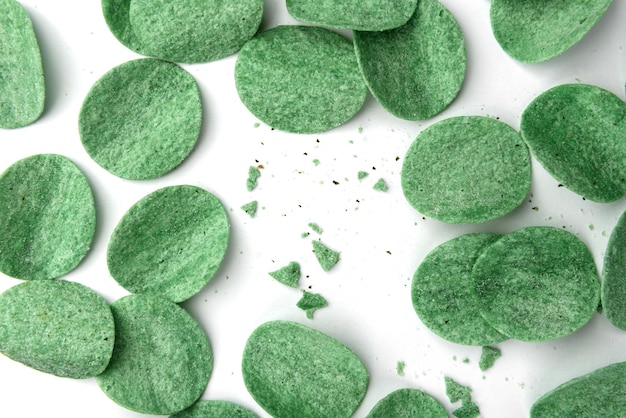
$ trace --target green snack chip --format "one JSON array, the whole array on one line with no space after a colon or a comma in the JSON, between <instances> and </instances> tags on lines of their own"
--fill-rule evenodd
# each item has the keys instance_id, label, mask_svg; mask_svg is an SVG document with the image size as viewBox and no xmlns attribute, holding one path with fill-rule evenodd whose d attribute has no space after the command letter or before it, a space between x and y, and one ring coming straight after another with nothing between
<instances>
[{"instance_id":1,"label":"green snack chip","mask_svg":"<svg viewBox=\"0 0 626 418\"><path fill-rule=\"evenodd\" d=\"M121 43L128 48L140 54L144 54L142 46L133 29L130 22L130 15L129 15L131 0L101 0L102 12L106 23L110 31L117 39Z\"/></svg>"},{"instance_id":2,"label":"green snack chip","mask_svg":"<svg viewBox=\"0 0 626 418\"><path fill-rule=\"evenodd\" d=\"M324 0L313 2L305 0L286 0L287 8L290 15L299 21L311 24L342 29L350 29L366 31L381 31L398 27L406 23L414 13L417 5L417 0L389 0L369 1L350 0L346 1Z\"/></svg>"},{"instance_id":3,"label":"green snack chip","mask_svg":"<svg viewBox=\"0 0 626 418\"><path fill-rule=\"evenodd\" d=\"M98 384L105 394L118 404L130 410L145 414L164 415L171 414L187 408L196 402L206 388L212 370L213 360L210 344L200 325L183 309L174 303L158 297L143 295L129 295L114 302L111 306L115 323L115 341L112 358L106 370L96 378Z\"/></svg>"},{"instance_id":4,"label":"green snack chip","mask_svg":"<svg viewBox=\"0 0 626 418\"><path fill-rule=\"evenodd\" d=\"M453 379L445 375L444 379L446 390L446 394L452 404L460 400L464 403L471 401L471 393L472 389L470 387L462 385L457 382Z\"/></svg>"},{"instance_id":5,"label":"green snack chip","mask_svg":"<svg viewBox=\"0 0 626 418\"><path fill-rule=\"evenodd\" d=\"M508 125L491 118L478 116L466 116L446 119L432 125L420 133L407 152L401 172L401 181L404 194L409 203L422 214L447 223L478 223L497 218L510 212L521 204L530 191L531 179L531 161L529 152L519 134Z\"/></svg>"},{"instance_id":6,"label":"green snack chip","mask_svg":"<svg viewBox=\"0 0 626 418\"><path fill-rule=\"evenodd\" d=\"M501 357L501 350L495 347L487 346L483 346L481 356L479 362L479 367L481 371L485 371L492 367L497 359Z\"/></svg>"},{"instance_id":7,"label":"green snack chip","mask_svg":"<svg viewBox=\"0 0 626 418\"><path fill-rule=\"evenodd\" d=\"M196 403L184 410L171 415L170 418L255 418L258 416L247 409L233 403L225 401L219 401L215 400L207 401L202 400Z\"/></svg>"},{"instance_id":8,"label":"green snack chip","mask_svg":"<svg viewBox=\"0 0 626 418\"><path fill-rule=\"evenodd\" d=\"M250 39L254 36L259 27L263 13L263 0L132 0L128 9L130 24L145 54L176 62L195 63L214 61L235 53Z\"/></svg>"},{"instance_id":9,"label":"green snack chip","mask_svg":"<svg viewBox=\"0 0 626 418\"><path fill-rule=\"evenodd\" d=\"M521 134L534 156L551 175L567 188L587 199L598 202L611 202L622 198L626 193L626 112L626 104L619 97L608 91L595 86L582 84L564 84L553 88L545 92L532 101L523 112L521 120Z\"/></svg>"},{"instance_id":10,"label":"green snack chip","mask_svg":"<svg viewBox=\"0 0 626 418\"><path fill-rule=\"evenodd\" d=\"M514 2L507 0L492 0L490 14L492 30L497 41L505 52L518 61L532 63L544 61L563 53L579 41L596 23L603 15L611 3L611 0L580 0L576 1L562 0L553 0L549 2L541 0L526 0L522 2Z\"/></svg>"},{"instance_id":11,"label":"green snack chip","mask_svg":"<svg viewBox=\"0 0 626 418\"><path fill-rule=\"evenodd\" d=\"M250 166L248 170L248 177L246 181L246 186L248 191L251 191L255 189L257 185L257 181L261 174L260 170L256 167L252 166Z\"/></svg>"},{"instance_id":12,"label":"green snack chip","mask_svg":"<svg viewBox=\"0 0 626 418\"><path fill-rule=\"evenodd\" d=\"M524 341L533 342L556 339L572 333L588 322L596 311L599 301L600 287L598 275L592 255L584 243L573 234L559 228L547 227L527 227L506 235L485 249L477 260L472 273L483 317L496 329L509 337Z\"/></svg>"},{"instance_id":13,"label":"green snack chip","mask_svg":"<svg viewBox=\"0 0 626 418\"><path fill-rule=\"evenodd\" d=\"M314 312L318 309L322 308L327 306L328 304L325 298L319 294L307 292L303 292L301 299L297 303L297 307L305 311L308 319L313 319Z\"/></svg>"},{"instance_id":14,"label":"green snack chip","mask_svg":"<svg viewBox=\"0 0 626 418\"><path fill-rule=\"evenodd\" d=\"M113 174L126 179L139 180L160 177L177 167L193 149L199 136L202 117L202 107L198 88L194 79L189 73L177 65L166 61L146 58L127 62L116 67L99 79L90 90L82 105L79 116L79 132L84 148L94 161Z\"/></svg>"},{"instance_id":15,"label":"green snack chip","mask_svg":"<svg viewBox=\"0 0 626 418\"><path fill-rule=\"evenodd\" d=\"M0 177L0 271L10 276L24 280L54 279L63 275L74 269L84 257L89 249L94 235L96 220L95 205L93 195L87 179L77 166L64 156L51 154L39 154L20 160L9 167Z\"/></svg>"},{"instance_id":16,"label":"green snack chip","mask_svg":"<svg viewBox=\"0 0 626 418\"><path fill-rule=\"evenodd\" d=\"M345 123L359 111L364 103L367 89L359 69L354 52L353 44L341 35L323 28L303 26L280 26L258 34L243 47L238 55L235 70L236 89L243 103L257 118L276 129L296 133L316 133L326 131Z\"/></svg>"},{"instance_id":17,"label":"green snack chip","mask_svg":"<svg viewBox=\"0 0 626 418\"><path fill-rule=\"evenodd\" d=\"M454 410L452 413L455 417L460 418L474 418L479 416L480 412L478 406L474 402L470 401L463 401L462 406Z\"/></svg>"},{"instance_id":18,"label":"green snack chip","mask_svg":"<svg viewBox=\"0 0 626 418\"><path fill-rule=\"evenodd\" d=\"M324 271L328 271L339 261L340 253L329 248L320 242L318 241L312 241L313 250L318 261L320 265Z\"/></svg>"},{"instance_id":19,"label":"green snack chip","mask_svg":"<svg viewBox=\"0 0 626 418\"><path fill-rule=\"evenodd\" d=\"M434 418L447 418L448 416L443 406L433 397L419 390L406 388L397 390L391 393L379 401L368 414L366 418L391 418L395 417L410 418L421 418L425 417Z\"/></svg>"},{"instance_id":20,"label":"green snack chip","mask_svg":"<svg viewBox=\"0 0 626 418\"><path fill-rule=\"evenodd\" d=\"M16 128L23 127L32 123L39 118L44 109L45 97L45 84L40 49L30 17L18 1L10 0L0 0L0 58L0 128Z\"/></svg>"},{"instance_id":21,"label":"green snack chip","mask_svg":"<svg viewBox=\"0 0 626 418\"><path fill-rule=\"evenodd\" d=\"M626 330L626 212L624 212L617 223L610 236L604 259L601 286L601 296L602 306L605 316L611 324L623 330Z\"/></svg>"},{"instance_id":22,"label":"green snack chip","mask_svg":"<svg viewBox=\"0 0 626 418\"><path fill-rule=\"evenodd\" d=\"M388 187L384 179L380 178L374 185L373 188L374 190L383 191L387 191L388 189Z\"/></svg>"},{"instance_id":23,"label":"green snack chip","mask_svg":"<svg viewBox=\"0 0 626 418\"><path fill-rule=\"evenodd\" d=\"M270 276L279 282L285 285L296 288L299 280L301 276L301 272L299 263L295 262L291 262L287 265L275 271L269 273Z\"/></svg>"},{"instance_id":24,"label":"green snack chip","mask_svg":"<svg viewBox=\"0 0 626 418\"><path fill-rule=\"evenodd\" d=\"M245 346L242 363L242 369L244 382L249 392L259 405L275 418L309 417L332 418L350 417L361 403L367 389L369 378L367 371L359 358L348 348L336 340L320 332L296 323L284 321L274 321L263 324L252 333Z\"/></svg>"},{"instance_id":25,"label":"green snack chip","mask_svg":"<svg viewBox=\"0 0 626 418\"><path fill-rule=\"evenodd\" d=\"M9 289L0 295L0 352L12 359L38 370L59 376L81 379L98 375L106 368L111 358L115 334L113 318L109 306L103 298L88 288L80 284L61 280L43 280L45 281L24 282Z\"/></svg>"},{"instance_id":26,"label":"green snack chip","mask_svg":"<svg viewBox=\"0 0 626 418\"><path fill-rule=\"evenodd\" d=\"M530 412L530 418L537 418L588 417L623 417L626 410L626 363L615 363L569 381L565 383L539 398L533 405Z\"/></svg>"},{"instance_id":27,"label":"green snack chip","mask_svg":"<svg viewBox=\"0 0 626 418\"><path fill-rule=\"evenodd\" d=\"M193 186L182 185L162 188L146 196L130 208L113 231L108 247L107 262L111 276L122 286L133 293L161 296L175 302L181 302L196 294L212 279L225 255L229 241L229 223L226 212L218 199L206 190Z\"/></svg>"},{"instance_id":28,"label":"green snack chip","mask_svg":"<svg viewBox=\"0 0 626 418\"><path fill-rule=\"evenodd\" d=\"M493 344L506 340L506 336L495 330L481 315L480 302L476 294L472 277L472 270L479 255L490 245L501 238L499 234L476 233L463 235L443 243L429 253L420 264L413 277L411 295L414 309L422 322L432 331L439 336L454 343L468 345L481 345Z\"/></svg>"},{"instance_id":29,"label":"green snack chip","mask_svg":"<svg viewBox=\"0 0 626 418\"><path fill-rule=\"evenodd\" d=\"M258 205L257 201L252 201L248 203L241 206L241 209L248 214L251 218L255 216L257 209Z\"/></svg>"},{"instance_id":30,"label":"green snack chip","mask_svg":"<svg viewBox=\"0 0 626 418\"><path fill-rule=\"evenodd\" d=\"M379 32L354 31L354 44L359 65L369 89L382 107L397 117L409 120L418 120L427 119L443 111L454 100L461 88L465 76L466 62L466 52L463 34L454 17L436 0L419 0L414 16L404 25L395 29Z\"/></svg>"}]
</instances>

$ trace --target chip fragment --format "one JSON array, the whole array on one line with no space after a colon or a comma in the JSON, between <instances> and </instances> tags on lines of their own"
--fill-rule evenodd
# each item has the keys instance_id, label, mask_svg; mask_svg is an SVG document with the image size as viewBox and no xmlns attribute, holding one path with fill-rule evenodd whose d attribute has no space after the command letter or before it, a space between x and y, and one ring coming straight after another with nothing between
<instances>
[{"instance_id":1,"label":"chip fragment","mask_svg":"<svg viewBox=\"0 0 626 418\"><path fill-rule=\"evenodd\" d=\"M24 280L54 279L66 274L75 268L85 256L91 245L95 230L96 222L95 204L91 188L87 179L80 169L66 157L54 154L37 154L18 161L0 175L0 271L12 277Z\"/></svg>"},{"instance_id":2,"label":"chip fragment","mask_svg":"<svg viewBox=\"0 0 626 418\"><path fill-rule=\"evenodd\" d=\"M365 99L367 89L356 60L352 43L342 36L329 30L317 27L287 25L274 28L258 34L244 46L238 54L235 70L236 87L241 101L256 117L273 128L294 133L315 133L327 131L349 121L361 108Z\"/></svg>"},{"instance_id":3,"label":"chip fragment","mask_svg":"<svg viewBox=\"0 0 626 418\"><path fill-rule=\"evenodd\" d=\"M108 365L112 355L115 333L113 317L106 301L92 290L78 283L61 280L43 280L21 283L9 289L0 295L0 352L12 359L43 372L65 377L80 379L99 375Z\"/></svg>"},{"instance_id":4,"label":"chip fragment","mask_svg":"<svg viewBox=\"0 0 626 418\"><path fill-rule=\"evenodd\" d=\"M361 403L367 389L369 378L367 371L359 358L347 347L331 337L320 332L296 323L284 321L273 321L261 325L252 333L245 346L242 363L242 369L244 382L249 392L259 405L269 414L277 418L308 417L333 418L350 417Z\"/></svg>"},{"instance_id":5,"label":"chip fragment","mask_svg":"<svg viewBox=\"0 0 626 418\"><path fill-rule=\"evenodd\" d=\"M626 211L620 217L610 236L604 258L601 286L601 297L603 312L609 322L616 327L626 331Z\"/></svg>"},{"instance_id":6,"label":"chip fragment","mask_svg":"<svg viewBox=\"0 0 626 418\"><path fill-rule=\"evenodd\" d=\"M392 417L415 418L429 417L432 418L446 418L448 416L444 408L436 399L424 392L416 389L410 389L406 388L397 390L389 394L379 401L368 414L366 418L388 418Z\"/></svg>"},{"instance_id":7,"label":"chip fragment","mask_svg":"<svg viewBox=\"0 0 626 418\"><path fill-rule=\"evenodd\" d=\"M14 0L0 0L0 58L0 128L14 129L26 126L37 120L44 110L45 98L46 93L41 54L31 19L20 3Z\"/></svg>"},{"instance_id":8,"label":"chip fragment","mask_svg":"<svg viewBox=\"0 0 626 418\"><path fill-rule=\"evenodd\" d=\"M290 287L296 288L299 280L301 276L301 271L299 263L292 261L287 265L269 273L270 276L279 282Z\"/></svg>"},{"instance_id":9,"label":"chip fragment","mask_svg":"<svg viewBox=\"0 0 626 418\"><path fill-rule=\"evenodd\" d=\"M326 299L322 295L310 292L304 291L301 298L297 303L296 306L301 309L304 310L308 319L313 319L314 312L318 309L328 306Z\"/></svg>"},{"instance_id":10,"label":"chip fragment","mask_svg":"<svg viewBox=\"0 0 626 418\"><path fill-rule=\"evenodd\" d=\"M163 415L171 414L187 408L196 402L205 389L210 377L213 365L213 357L209 342L201 327L185 310L174 303L158 297L143 295L129 295L114 302L111 307L115 324L115 341L112 358L106 370L96 378L97 383L106 395L118 404L133 411L146 414Z\"/></svg>"},{"instance_id":11,"label":"chip fragment","mask_svg":"<svg viewBox=\"0 0 626 418\"><path fill-rule=\"evenodd\" d=\"M92 159L103 168L121 178L136 180L157 178L169 172L181 164L194 147L199 137L202 118L202 105L197 84L192 76L184 69L173 63L151 58L144 58L123 63L109 71L92 86L82 105L79 116L79 132L83 146Z\"/></svg>"},{"instance_id":12,"label":"chip fragment","mask_svg":"<svg viewBox=\"0 0 626 418\"><path fill-rule=\"evenodd\" d=\"M221 203L214 195L199 187L188 185L180 185L162 188L144 197L129 209L117 225L111 236L107 252L107 264L111 275L121 286L134 293L160 296L175 302L184 301L199 292L215 275L227 251L230 233L229 221L225 210Z\"/></svg>"},{"instance_id":13,"label":"chip fragment","mask_svg":"<svg viewBox=\"0 0 626 418\"><path fill-rule=\"evenodd\" d=\"M336 251L331 249L324 244L319 241L312 241L313 250L318 261L320 265L324 271L328 271L338 262L340 257L340 253Z\"/></svg>"}]
</instances>

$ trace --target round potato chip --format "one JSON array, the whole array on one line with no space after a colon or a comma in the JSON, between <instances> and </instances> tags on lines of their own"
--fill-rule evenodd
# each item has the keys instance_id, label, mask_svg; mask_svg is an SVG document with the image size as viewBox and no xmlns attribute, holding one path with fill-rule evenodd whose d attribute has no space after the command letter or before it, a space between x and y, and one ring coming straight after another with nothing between
<instances>
[{"instance_id":1,"label":"round potato chip","mask_svg":"<svg viewBox=\"0 0 626 418\"><path fill-rule=\"evenodd\" d=\"M492 0L490 12L491 25L495 38L505 52L518 61L532 63L544 61L559 55L573 46L590 30L603 15L611 3L611 0L552 0L548 3L544 0L527 0L516 2L508 0Z\"/></svg>"},{"instance_id":2,"label":"round potato chip","mask_svg":"<svg viewBox=\"0 0 626 418\"><path fill-rule=\"evenodd\" d=\"M472 274L482 314L489 324L503 334L519 340L533 342L556 339L573 333L587 323L596 311L599 301L600 285L593 257L583 242L574 235L561 229L550 227L527 227L506 235L485 249L476 261Z\"/></svg>"},{"instance_id":3,"label":"round potato chip","mask_svg":"<svg viewBox=\"0 0 626 418\"><path fill-rule=\"evenodd\" d=\"M86 151L96 163L116 176L127 179L140 180L160 177L177 167L193 149L199 137L202 118L202 106L197 85L193 77L178 65L157 59L144 58L127 62L116 67L107 73L94 84L84 101L79 116L79 134Z\"/></svg>"},{"instance_id":4,"label":"round potato chip","mask_svg":"<svg viewBox=\"0 0 626 418\"><path fill-rule=\"evenodd\" d=\"M424 417L435 418L447 418L448 414L442 405L433 397L419 390L413 389L400 389L391 393L379 401L365 418L389 418L393 417L412 418L420 418Z\"/></svg>"},{"instance_id":5,"label":"round potato chip","mask_svg":"<svg viewBox=\"0 0 626 418\"><path fill-rule=\"evenodd\" d=\"M409 203L422 214L447 223L479 223L505 215L517 207L529 193L531 182L531 163L529 151L518 133L508 125L488 117L469 116L445 119L429 127L418 135L406 154L401 173L401 183L404 194Z\"/></svg>"},{"instance_id":6,"label":"round potato chip","mask_svg":"<svg viewBox=\"0 0 626 418\"><path fill-rule=\"evenodd\" d=\"M543 93L531 102L523 112L521 120L521 135L535 157L550 174L567 188L587 199L598 202L611 202L622 198L626 193L626 104L613 93L595 86L583 84L566 84L554 87Z\"/></svg>"},{"instance_id":7,"label":"round potato chip","mask_svg":"<svg viewBox=\"0 0 626 418\"><path fill-rule=\"evenodd\" d=\"M109 270L113 278L126 289L134 293L161 296L175 302L184 301L199 292L214 276L227 250L229 239L229 221L224 208L219 200L209 192L194 186L182 185L162 188L146 196L129 209L113 232L108 246L107 261Z\"/></svg>"},{"instance_id":8,"label":"round potato chip","mask_svg":"<svg viewBox=\"0 0 626 418\"><path fill-rule=\"evenodd\" d=\"M239 96L244 105L260 120L276 129L296 133L316 133L326 131L345 123L360 110L365 100L367 89L358 67L352 43L339 34L323 28L304 26L280 26L258 34L241 49L235 67L235 81Z\"/></svg>"},{"instance_id":9,"label":"round potato chip","mask_svg":"<svg viewBox=\"0 0 626 418\"><path fill-rule=\"evenodd\" d=\"M64 156L52 154L38 154L21 160L10 166L0 177L0 271L12 277L24 280L52 279L57 278L73 270L85 256L91 245L95 230L96 220L95 203L89 182L81 171L74 163Z\"/></svg>"},{"instance_id":10,"label":"round potato chip","mask_svg":"<svg viewBox=\"0 0 626 418\"><path fill-rule=\"evenodd\" d=\"M245 408L230 402L213 400L209 401L201 400L184 410L171 415L170 418L257 418L257 415Z\"/></svg>"},{"instance_id":11,"label":"round potato chip","mask_svg":"<svg viewBox=\"0 0 626 418\"><path fill-rule=\"evenodd\" d=\"M459 344L481 346L498 343L508 338L494 329L480 314L480 302L475 292L472 271L478 256L490 245L502 237L497 234L477 233L463 235L440 245L429 253L419 266L413 277L411 294L413 306L421 321L432 331L444 339Z\"/></svg>"},{"instance_id":12,"label":"round potato chip","mask_svg":"<svg viewBox=\"0 0 626 418\"><path fill-rule=\"evenodd\" d=\"M601 289L601 296L603 312L610 323L623 330L626 330L626 211L621 216L610 236L604 259L602 274Z\"/></svg>"},{"instance_id":13,"label":"round potato chip","mask_svg":"<svg viewBox=\"0 0 626 418\"><path fill-rule=\"evenodd\" d=\"M15 360L40 371L63 377L81 379L99 375L108 365L112 355L115 333L113 317L106 301L92 290L78 283L61 280L42 280L44 281L23 282L9 289L0 295L0 352Z\"/></svg>"},{"instance_id":14,"label":"round potato chip","mask_svg":"<svg viewBox=\"0 0 626 418\"><path fill-rule=\"evenodd\" d=\"M387 31L371 32L358 31L354 32L354 43L358 62L366 82L373 95L384 108L395 116L409 120L418 120L427 119L439 113L449 106L460 90L465 76L466 62L466 53L464 37L458 24L450 12L436 0L419 0L415 13L409 21L401 27Z\"/></svg>"},{"instance_id":15,"label":"round potato chip","mask_svg":"<svg viewBox=\"0 0 626 418\"><path fill-rule=\"evenodd\" d=\"M336 340L320 332L296 323L283 321L272 321L259 326L248 339L243 353L242 370L245 384L249 392L259 405L275 418L309 417L330 418L351 417L364 397L369 379L368 374L361 360L348 348Z\"/></svg>"},{"instance_id":16,"label":"round potato chip","mask_svg":"<svg viewBox=\"0 0 626 418\"><path fill-rule=\"evenodd\" d=\"M208 340L200 326L186 311L174 303L161 298L143 295L129 295L114 302L111 307L115 324L115 342L111 360L105 371L96 378L98 384L105 394L118 404L128 409L145 414L164 415L175 413L187 408L196 402L205 389L211 374L213 363L212 351Z\"/></svg>"},{"instance_id":17,"label":"round potato chip","mask_svg":"<svg viewBox=\"0 0 626 418\"><path fill-rule=\"evenodd\" d=\"M130 23L130 15L129 15L131 0L101 0L102 11L105 21L111 32L124 46L140 54L144 54L142 47Z\"/></svg>"}]
</instances>

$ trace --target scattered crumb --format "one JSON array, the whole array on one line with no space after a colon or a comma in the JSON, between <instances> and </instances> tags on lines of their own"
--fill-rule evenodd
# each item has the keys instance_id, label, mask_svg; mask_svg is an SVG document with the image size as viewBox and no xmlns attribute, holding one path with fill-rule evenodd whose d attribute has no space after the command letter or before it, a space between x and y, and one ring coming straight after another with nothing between
<instances>
[{"instance_id":1,"label":"scattered crumb","mask_svg":"<svg viewBox=\"0 0 626 418\"><path fill-rule=\"evenodd\" d=\"M307 225L312 229L312 230L318 234L322 234L323 230L321 228L318 224L312 222Z\"/></svg>"},{"instance_id":2,"label":"scattered crumb","mask_svg":"<svg viewBox=\"0 0 626 418\"><path fill-rule=\"evenodd\" d=\"M533 209L531 210L538 211L539 211L539 208L536 206L535 206L531 208Z\"/></svg>"},{"instance_id":3,"label":"scattered crumb","mask_svg":"<svg viewBox=\"0 0 626 418\"><path fill-rule=\"evenodd\" d=\"M357 178L360 180L368 176L369 174L368 172L364 171L359 171L357 175Z\"/></svg>"},{"instance_id":4,"label":"scattered crumb","mask_svg":"<svg viewBox=\"0 0 626 418\"><path fill-rule=\"evenodd\" d=\"M359 127L358 129L358 133L362 133L363 131L363 127Z\"/></svg>"},{"instance_id":5,"label":"scattered crumb","mask_svg":"<svg viewBox=\"0 0 626 418\"><path fill-rule=\"evenodd\" d=\"M297 307L305 311L308 319L313 319L313 315L316 310L323 307L327 306L327 301L321 295L313 293L307 292L303 292L301 299L297 303Z\"/></svg>"},{"instance_id":6,"label":"scattered crumb","mask_svg":"<svg viewBox=\"0 0 626 418\"><path fill-rule=\"evenodd\" d=\"M301 235L302 238L306 238L311 234L308 232L303 232Z\"/></svg>"},{"instance_id":7,"label":"scattered crumb","mask_svg":"<svg viewBox=\"0 0 626 418\"><path fill-rule=\"evenodd\" d=\"M470 363L470 359L468 358L466 358L462 360L463 363L468 364Z\"/></svg>"},{"instance_id":8,"label":"scattered crumb","mask_svg":"<svg viewBox=\"0 0 626 418\"><path fill-rule=\"evenodd\" d=\"M404 372L405 362L403 361L398 361L396 367L396 371L399 377L400 376L404 376Z\"/></svg>"},{"instance_id":9,"label":"scattered crumb","mask_svg":"<svg viewBox=\"0 0 626 418\"><path fill-rule=\"evenodd\" d=\"M254 128L256 128L260 127L260 124L261 123L257 122L253 124Z\"/></svg>"},{"instance_id":10,"label":"scattered crumb","mask_svg":"<svg viewBox=\"0 0 626 418\"><path fill-rule=\"evenodd\" d=\"M281 268L275 271L267 273L272 277L279 282L288 286L296 288L299 280L301 276L300 265L296 262L291 261L288 265Z\"/></svg>"},{"instance_id":11,"label":"scattered crumb","mask_svg":"<svg viewBox=\"0 0 626 418\"><path fill-rule=\"evenodd\" d=\"M250 165L248 172L248 176L246 184L248 189L246 190L251 191L255 188L257 184L257 180L260 176L261 175L260 171L257 167L251 166Z\"/></svg>"},{"instance_id":12,"label":"scattered crumb","mask_svg":"<svg viewBox=\"0 0 626 418\"><path fill-rule=\"evenodd\" d=\"M485 371L493 366L496 360L501 356L501 350L495 347L485 346L482 348L482 352L481 357L479 361L479 367L481 371Z\"/></svg>"},{"instance_id":13,"label":"scattered crumb","mask_svg":"<svg viewBox=\"0 0 626 418\"><path fill-rule=\"evenodd\" d=\"M257 209L257 201L253 201L248 203L241 206L241 209L248 214L251 218L255 216Z\"/></svg>"},{"instance_id":14,"label":"scattered crumb","mask_svg":"<svg viewBox=\"0 0 626 418\"><path fill-rule=\"evenodd\" d=\"M315 166L318 166L320 164L320 160L318 159L313 159L313 162Z\"/></svg>"},{"instance_id":15,"label":"scattered crumb","mask_svg":"<svg viewBox=\"0 0 626 418\"><path fill-rule=\"evenodd\" d=\"M589 224L588 227L590 231L593 231L594 230L594 226L593 224Z\"/></svg>"},{"instance_id":16,"label":"scattered crumb","mask_svg":"<svg viewBox=\"0 0 626 418\"><path fill-rule=\"evenodd\" d=\"M383 191L387 191L388 189L388 187L384 179L380 178L374 185L373 188L374 190Z\"/></svg>"}]
</instances>

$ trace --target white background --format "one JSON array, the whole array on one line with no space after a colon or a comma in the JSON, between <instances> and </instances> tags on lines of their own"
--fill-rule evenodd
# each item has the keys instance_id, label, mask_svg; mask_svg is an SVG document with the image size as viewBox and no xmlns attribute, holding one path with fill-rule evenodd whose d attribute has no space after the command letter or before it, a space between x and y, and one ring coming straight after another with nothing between
<instances>
[{"instance_id":1,"label":"white background","mask_svg":"<svg viewBox=\"0 0 626 418\"><path fill-rule=\"evenodd\" d=\"M183 65L199 82L205 110L203 130L196 148L178 169L155 181L128 181L117 178L93 163L81 145L76 122L82 101L93 83L112 67L139 57L119 43L106 27L98 0L25 0L21 2L32 17L42 51L47 87L46 113L33 125L17 130L0 130L0 172L19 159L38 153L60 153L74 160L86 174L94 190L99 220L92 248L80 266L64 278L90 286L111 302L128 293L108 275L105 258L108 238L122 215L136 200L165 185L194 184L213 192L227 208L232 226L231 245L220 271L202 292L183 304L201 324L211 340L215 360L213 373L203 398L233 401L266 417L245 389L239 368L246 339L259 324L274 319L294 320L329 334L353 349L363 360L370 374L370 388L356 416L363 417L385 394L402 387L419 388L436 397L449 412L461 405L451 405L445 395L444 375L473 388L472 397L486 417L525 417L536 398L567 380L611 363L626 360L626 333L612 327L602 315L596 315L589 324L571 336L541 344L510 341L499 344L504 356L486 373L477 368L481 348L456 345L440 339L423 326L413 311L410 298L411 276L425 255L440 243L464 233L477 231L508 232L528 225L552 225L573 232L589 246L600 270L608 237L626 205L624 200L609 204L594 204L564 189L535 162L531 195L518 209L503 218L479 225L449 225L422 217L403 198L399 176L404 154L416 135L437 120L458 115L489 115L518 128L523 109L537 95L556 84L584 82L606 88L623 99L626 76L626 0L615 0L602 20L571 50L545 63L528 65L515 62L498 47L489 28L489 0L443 1L459 22L466 38L468 58L466 81L456 101L443 114L424 122L402 121L385 112L370 95L360 113L344 126L320 135L294 135L272 130L252 116L238 99L233 80L235 56L203 65ZM93 379L77 381L44 374L0 356L0 417L141 417L116 405L101 392ZM301 292L277 283L267 273L296 260L302 265L301 287L324 295L330 306L317 311L311 321L295 306ZM341 261L328 273L322 271L311 250L311 239L318 239L341 253ZM280 0L266 0L263 27L294 23ZM263 164L257 189L248 193L245 185L249 165ZM258 214L252 220L239 207L253 199L259 202ZM18 283L16 279L0 275L0 292ZM371 186L381 177L390 185L387 192L374 191ZM307 228L309 221L318 223L324 231L319 237ZM405 361L405 376L396 374L397 361ZM361 181L356 178L360 169L371 174ZM311 232L310 238L300 238L305 231Z\"/></svg>"}]
</instances>

